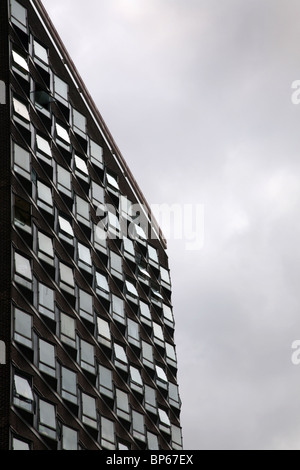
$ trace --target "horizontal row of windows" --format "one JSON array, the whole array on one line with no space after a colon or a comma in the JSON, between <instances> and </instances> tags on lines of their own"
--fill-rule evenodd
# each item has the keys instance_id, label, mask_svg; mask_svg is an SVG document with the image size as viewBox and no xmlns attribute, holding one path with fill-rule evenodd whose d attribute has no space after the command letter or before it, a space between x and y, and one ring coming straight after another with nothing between
<instances>
[{"instance_id":1,"label":"horizontal row of windows","mask_svg":"<svg viewBox=\"0 0 300 470\"><path fill-rule=\"evenodd\" d=\"M29 423L35 427L40 434L48 439L61 442L61 449L68 450L78 450L78 430L70 428L58 423L57 412L57 405L43 399L34 392L31 378L15 373L13 379L13 404L27 418ZM116 435L116 422L101 415L97 408L97 402L95 398L80 389L78 403L78 414L82 425L97 433L96 438L102 448L110 450L116 449L119 440ZM130 407L127 394L123 391L116 388L115 393L115 403L114 412L120 420L128 422L127 428L134 439L146 446L148 450L159 450L158 435L146 430L145 415L135 410ZM172 424L165 409L156 408L158 430L168 435L173 448L180 449L182 445L181 430L178 426ZM73 372L63 367L61 367L61 379L62 397L67 400L72 399L76 382ZM26 446L24 441L17 439L13 449L29 449L29 442ZM150 389L145 397L152 407L152 393ZM101 372L101 380L107 382L108 370ZM123 443L122 450L129 449L131 444L127 442L127 445Z\"/></svg>"}]
</instances>

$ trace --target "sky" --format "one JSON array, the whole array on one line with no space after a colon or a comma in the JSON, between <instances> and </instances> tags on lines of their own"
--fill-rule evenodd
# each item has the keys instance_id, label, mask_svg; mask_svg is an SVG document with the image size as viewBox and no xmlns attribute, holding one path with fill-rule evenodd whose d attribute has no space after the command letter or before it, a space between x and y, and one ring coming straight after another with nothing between
<instances>
[{"instance_id":1,"label":"sky","mask_svg":"<svg viewBox=\"0 0 300 470\"><path fill-rule=\"evenodd\" d=\"M295 88L300 77L300 1L294 0L135 0L43 0L45 6L75 64L149 204L180 208L176 221L193 221L195 233L205 240L197 246L190 243L188 230L179 238L172 220L162 222L168 235L168 253L172 277L180 392L182 401L181 418L185 450L237 450L242 449L285 450L300 449L300 366L293 359L292 343L300 338L300 209L300 111ZM188 206L193 219L183 217ZM196 208L204 209L203 219Z\"/></svg>"}]
</instances>

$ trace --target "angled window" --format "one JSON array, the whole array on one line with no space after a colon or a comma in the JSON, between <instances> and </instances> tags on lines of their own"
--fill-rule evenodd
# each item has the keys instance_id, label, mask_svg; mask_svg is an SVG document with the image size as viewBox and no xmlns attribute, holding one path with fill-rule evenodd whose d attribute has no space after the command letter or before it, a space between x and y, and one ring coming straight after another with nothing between
<instances>
[{"instance_id":1,"label":"angled window","mask_svg":"<svg viewBox=\"0 0 300 470\"><path fill-rule=\"evenodd\" d=\"M13 437L12 440L12 450L19 451L29 451L30 449L30 445L29 443L15 437Z\"/></svg>"},{"instance_id":2,"label":"angled window","mask_svg":"<svg viewBox=\"0 0 300 470\"><path fill-rule=\"evenodd\" d=\"M157 409L156 390L153 388L147 385L145 385L145 409L155 415L157 415L158 412Z\"/></svg>"},{"instance_id":3,"label":"angled window","mask_svg":"<svg viewBox=\"0 0 300 470\"><path fill-rule=\"evenodd\" d=\"M126 421L130 421L130 414L129 401L128 394L119 389L116 389L116 413L118 417Z\"/></svg>"},{"instance_id":4,"label":"angled window","mask_svg":"<svg viewBox=\"0 0 300 470\"><path fill-rule=\"evenodd\" d=\"M120 369L127 372L128 368L128 359L124 347L120 345L115 343L114 345L115 361L115 365Z\"/></svg>"},{"instance_id":5,"label":"angled window","mask_svg":"<svg viewBox=\"0 0 300 470\"><path fill-rule=\"evenodd\" d=\"M113 190L113 192L117 191L118 193L120 190L118 182L117 176L113 175L109 173L106 173L106 178L107 186L109 190Z\"/></svg>"},{"instance_id":6,"label":"angled window","mask_svg":"<svg viewBox=\"0 0 300 470\"><path fill-rule=\"evenodd\" d=\"M114 319L122 324L125 324L125 311L124 300L117 296L113 294L112 295L112 300L111 307L112 315Z\"/></svg>"},{"instance_id":7,"label":"angled window","mask_svg":"<svg viewBox=\"0 0 300 470\"><path fill-rule=\"evenodd\" d=\"M152 369L154 369L153 356L153 346L150 344L146 342L142 341L142 361L144 365Z\"/></svg>"},{"instance_id":8,"label":"angled window","mask_svg":"<svg viewBox=\"0 0 300 470\"><path fill-rule=\"evenodd\" d=\"M143 382L140 371L136 367L130 366L130 383L131 389L138 392L142 394L143 390Z\"/></svg>"},{"instance_id":9,"label":"angled window","mask_svg":"<svg viewBox=\"0 0 300 470\"><path fill-rule=\"evenodd\" d=\"M22 285L27 288L31 289L32 287L32 275L31 264L30 260L17 253L15 253L15 276L14 278L16 282Z\"/></svg>"},{"instance_id":10,"label":"angled window","mask_svg":"<svg viewBox=\"0 0 300 470\"><path fill-rule=\"evenodd\" d=\"M78 242L78 266L83 269L89 272L90 274L92 271L92 261L90 249L86 246Z\"/></svg>"},{"instance_id":11,"label":"angled window","mask_svg":"<svg viewBox=\"0 0 300 470\"><path fill-rule=\"evenodd\" d=\"M39 400L38 415L38 429L39 433L56 441L57 437L56 410L55 406L41 399Z\"/></svg>"},{"instance_id":12,"label":"angled window","mask_svg":"<svg viewBox=\"0 0 300 470\"><path fill-rule=\"evenodd\" d=\"M83 392L81 396L82 412L82 422L88 426L94 429L97 429L98 425L97 421L96 400L95 398L88 395L84 393Z\"/></svg>"},{"instance_id":13,"label":"angled window","mask_svg":"<svg viewBox=\"0 0 300 470\"><path fill-rule=\"evenodd\" d=\"M95 355L94 346L91 344L82 339L80 339L80 366L85 370L91 373L92 374L96 374Z\"/></svg>"},{"instance_id":14,"label":"angled window","mask_svg":"<svg viewBox=\"0 0 300 470\"><path fill-rule=\"evenodd\" d=\"M26 58L18 52L14 50L12 50L13 69L24 77L27 78L29 77L29 67L27 62L27 58Z\"/></svg>"},{"instance_id":15,"label":"angled window","mask_svg":"<svg viewBox=\"0 0 300 470\"><path fill-rule=\"evenodd\" d=\"M107 229L112 237L113 238L119 234L120 230L120 225L119 220L117 215L112 212L108 211L107 214Z\"/></svg>"},{"instance_id":16,"label":"angled window","mask_svg":"<svg viewBox=\"0 0 300 470\"><path fill-rule=\"evenodd\" d=\"M93 323L94 321L93 299L93 297L89 294L81 289L80 288L78 292L79 300L79 313L81 317Z\"/></svg>"},{"instance_id":17,"label":"angled window","mask_svg":"<svg viewBox=\"0 0 300 470\"><path fill-rule=\"evenodd\" d=\"M144 442L146 441L145 432L145 426L144 415L134 410L132 412L132 434L134 438L140 441Z\"/></svg>"},{"instance_id":18,"label":"angled window","mask_svg":"<svg viewBox=\"0 0 300 470\"><path fill-rule=\"evenodd\" d=\"M167 363L176 368L177 368L177 361L175 346L167 342L165 343L166 349L166 357Z\"/></svg>"},{"instance_id":19,"label":"angled window","mask_svg":"<svg viewBox=\"0 0 300 470\"><path fill-rule=\"evenodd\" d=\"M71 143L68 129L62 125L58 123L56 123L56 135L57 143L61 144L65 147L67 144L68 148L67 146L68 150Z\"/></svg>"},{"instance_id":20,"label":"angled window","mask_svg":"<svg viewBox=\"0 0 300 470\"><path fill-rule=\"evenodd\" d=\"M122 257L113 251L110 251L110 260L111 274L115 277L121 280L123 279L123 274Z\"/></svg>"},{"instance_id":21,"label":"angled window","mask_svg":"<svg viewBox=\"0 0 300 470\"><path fill-rule=\"evenodd\" d=\"M61 394L62 398L76 405L77 405L77 376L76 372L70 370L62 366L61 371Z\"/></svg>"},{"instance_id":22,"label":"angled window","mask_svg":"<svg viewBox=\"0 0 300 470\"><path fill-rule=\"evenodd\" d=\"M123 218L130 220L132 220L133 212L133 208L134 204L125 196L121 195L120 198L119 207L119 211Z\"/></svg>"},{"instance_id":23,"label":"angled window","mask_svg":"<svg viewBox=\"0 0 300 470\"><path fill-rule=\"evenodd\" d=\"M14 201L15 199L14 206L14 220L15 226L27 232L28 233L32 233L31 212L31 204L27 201L26 200L19 197L20 196L15 196Z\"/></svg>"},{"instance_id":24,"label":"angled window","mask_svg":"<svg viewBox=\"0 0 300 470\"><path fill-rule=\"evenodd\" d=\"M107 299L109 298L109 287L108 283L107 278L104 274L97 272L96 273L96 290L98 295Z\"/></svg>"},{"instance_id":25,"label":"angled window","mask_svg":"<svg viewBox=\"0 0 300 470\"><path fill-rule=\"evenodd\" d=\"M14 142L13 143L13 148L14 168L15 172L19 174L29 180L31 180L31 158L30 153L20 146Z\"/></svg>"},{"instance_id":26,"label":"angled window","mask_svg":"<svg viewBox=\"0 0 300 470\"><path fill-rule=\"evenodd\" d=\"M115 424L113 421L109 420L102 416L100 426L101 424L101 447L108 450L113 450L116 448L115 443Z\"/></svg>"},{"instance_id":27,"label":"angled window","mask_svg":"<svg viewBox=\"0 0 300 470\"><path fill-rule=\"evenodd\" d=\"M113 391L113 375L111 370L101 365L99 365L99 390L101 394L112 399L113 399L114 396Z\"/></svg>"},{"instance_id":28,"label":"angled window","mask_svg":"<svg viewBox=\"0 0 300 470\"><path fill-rule=\"evenodd\" d=\"M169 271L161 266L160 268L161 280L162 282L168 286L172 285L171 284L170 274Z\"/></svg>"},{"instance_id":29,"label":"angled window","mask_svg":"<svg viewBox=\"0 0 300 470\"><path fill-rule=\"evenodd\" d=\"M127 295L133 296L134 297L138 297L138 293L136 288L133 282L128 280L125 281L126 291Z\"/></svg>"},{"instance_id":30,"label":"angled window","mask_svg":"<svg viewBox=\"0 0 300 470\"><path fill-rule=\"evenodd\" d=\"M90 207L88 202L80 197L76 194L75 200L76 206L76 210L77 220L82 223L86 225L90 226Z\"/></svg>"},{"instance_id":31,"label":"angled window","mask_svg":"<svg viewBox=\"0 0 300 470\"><path fill-rule=\"evenodd\" d=\"M57 165L57 189L61 192L65 194L70 197L72 196L72 192L71 175L70 171L66 170L66 169L59 165Z\"/></svg>"},{"instance_id":32,"label":"angled window","mask_svg":"<svg viewBox=\"0 0 300 470\"><path fill-rule=\"evenodd\" d=\"M154 434L149 431L147 431L147 446L148 450L159 450L158 436Z\"/></svg>"},{"instance_id":33,"label":"angled window","mask_svg":"<svg viewBox=\"0 0 300 470\"><path fill-rule=\"evenodd\" d=\"M64 313L60 313L60 338L63 343L75 349L76 347L76 323L74 318L69 316Z\"/></svg>"},{"instance_id":34,"label":"angled window","mask_svg":"<svg viewBox=\"0 0 300 470\"><path fill-rule=\"evenodd\" d=\"M159 419L159 429L163 431L168 434L171 434L171 425L169 417L166 411L161 409L158 409Z\"/></svg>"},{"instance_id":35,"label":"angled window","mask_svg":"<svg viewBox=\"0 0 300 470\"><path fill-rule=\"evenodd\" d=\"M74 279L74 273L72 268L68 266L61 262L59 264L59 277L60 281L59 284L61 289L73 295L74 295L75 280Z\"/></svg>"},{"instance_id":36,"label":"angled window","mask_svg":"<svg viewBox=\"0 0 300 470\"><path fill-rule=\"evenodd\" d=\"M92 192L92 201L95 206L104 205L105 203L105 196L104 188L98 184L94 181L92 181L92 186L91 184Z\"/></svg>"},{"instance_id":37,"label":"angled window","mask_svg":"<svg viewBox=\"0 0 300 470\"><path fill-rule=\"evenodd\" d=\"M68 101L68 93L69 89L68 84L61 79L61 78L54 74L53 76L54 80L54 95L58 100L63 102Z\"/></svg>"},{"instance_id":38,"label":"angled window","mask_svg":"<svg viewBox=\"0 0 300 470\"><path fill-rule=\"evenodd\" d=\"M38 362L39 370L53 377L56 377L56 363L55 346L39 338L39 355Z\"/></svg>"},{"instance_id":39,"label":"angled window","mask_svg":"<svg viewBox=\"0 0 300 470\"><path fill-rule=\"evenodd\" d=\"M156 382L159 387L165 390L169 389L168 388L168 379L165 372L163 368L157 365L155 366L156 374Z\"/></svg>"},{"instance_id":40,"label":"angled window","mask_svg":"<svg viewBox=\"0 0 300 470\"><path fill-rule=\"evenodd\" d=\"M134 244L132 240L124 237L123 240L123 248L125 257L126 257L134 261L135 261L135 253Z\"/></svg>"},{"instance_id":41,"label":"angled window","mask_svg":"<svg viewBox=\"0 0 300 470\"><path fill-rule=\"evenodd\" d=\"M63 240L71 244L75 243L74 242L74 232L71 223L71 221L60 215L58 218L59 230L59 237Z\"/></svg>"},{"instance_id":42,"label":"angled window","mask_svg":"<svg viewBox=\"0 0 300 470\"><path fill-rule=\"evenodd\" d=\"M139 265L137 268L137 272L139 281L148 286L150 282L151 277L147 270L147 268L143 266Z\"/></svg>"},{"instance_id":43,"label":"angled window","mask_svg":"<svg viewBox=\"0 0 300 470\"><path fill-rule=\"evenodd\" d=\"M86 134L86 131L87 121L86 117L75 109L73 107L73 127L75 132L79 133L79 135Z\"/></svg>"},{"instance_id":44,"label":"angled window","mask_svg":"<svg viewBox=\"0 0 300 470\"><path fill-rule=\"evenodd\" d=\"M49 64L48 51L49 50L38 42L39 41L34 40L33 44L34 48L34 57L39 59L41 61L46 64Z\"/></svg>"},{"instance_id":45,"label":"angled window","mask_svg":"<svg viewBox=\"0 0 300 470\"><path fill-rule=\"evenodd\" d=\"M97 317L98 337L98 342L107 347L111 348L111 334L110 327L109 323L105 320L99 317Z\"/></svg>"},{"instance_id":46,"label":"angled window","mask_svg":"<svg viewBox=\"0 0 300 470\"><path fill-rule=\"evenodd\" d=\"M34 403L34 399L32 390L31 385L27 379L16 374L15 374L14 378L13 401L14 405L27 411L31 413L33 412Z\"/></svg>"},{"instance_id":47,"label":"angled window","mask_svg":"<svg viewBox=\"0 0 300 470\"><path fill-rule=\"evenodd\" d=\"M39 158L44 161L51 166L52 162L52 154L51 145L49 141L40 135L36 133L36 153L38 157Z\"/></svg>"},{"instance_id":48,"label":"angled window","mask_svg":"<svg viewBox=\"0 0 300 470\"><path fill-rule=\"evenodd\" d=\"M87 182L89 181L89 174L87 165L84 159L75 154L75 174L82 179Z\"/></svg>"},{"instance_id":49,"label":"angled window","mask_svg":"<svg viewBox=\"0 0 300 470\"><path fill-rule=\"evenodd\" d=\"M39 282L38 287L38 309L39 313L48 317L52 319L53 321L55 318L55 294L54 290L47 286Z\"/></svg>"},{"instance_id":50,"label":"angled window","mask_svg":"<svg viewBox=\"0 0 300 470\"><path fill-rule=\"evenodd\" d=\"M134 240L136 240L139 242L143 242L144 245L147 239L147 236L145 231L141 226L136 224L132 222L129 226L129 233L130 237Z\"/></svg>"},{"instance_id":51,"label":"angled window","mask_svg":"<svg viewBox=\"0 0 300 470\"><path fill-rule=\"evenodd\" d=\"M27 19L27 9L23 7L20 3L15 0L11 0L10 2L11 8L11 18L12 22L25 32L27 33L27 24L28 26Z\"/></svg>"},{"instance_id":52,"label":"angled window","mask_svg":"<svg viewBox=\"0 0 300 470\"><path fill-rule=\"evenodd\" d=\"M142 322L147 325L150 326L152 325L152 319L149 305L142 301L140 301L140 314L141 322Z\"/></svg>"},{"instance_id":53,"label":"angled window","mask_svg":"<svg viewBox=\"0 0 300 470\"><path fill-rule=\"evenodd\" d=\"M140 341L140 328L138 323L128 318L127 321L127 330L128 342L138 348L142 347L141 346Z\"/></svg>"},{"instance_id":54,"label":"angled window","mask_svg":"<svg viewBox=\"0 0 300 470\"><path fill-rule=\"evenodd\" d=\"M90 138L90 152L91 162L97 166L101 168L103 168L103 150L101 146L92 140Z\"/></svg>"},{"instance_id":55,"label":"angled window","mask_svg":"<svg viewBox=\"0 0 300 470\"><path fill-rule=\"evenodd\" d=\"M155 264L158 264L159 262L158 256L157 249L150 245L148 245L148 257L149 261Z\"/></svg>"},{"instance_id":56,"label":"angled window","mask_svg":"<svg viewBox=\"0 0 300 470\"><path fill-rule=\"evenodd\" d=\"M165 304L163 304L163 309L164 323L168 326L174 329L174 320L173 313L171 307L170 307Z\"/></svg>"},{"instance_id":57,"label":"angled window","mask_svg":"<svg viewBox=\"0 0 300 470\"><path fill-rule=\"evenodd\" d=\"M53 203L52 192L51 188L40 181L37 181L37 203L39 207L48 212L53 215Z\"/></svg>"},{"instance_id":58,"label":"angled window","mask_svg":"<svg viewBox=\"0 0 300 470\"><path fill-rule=\"evenodd\" d=\"M171 427L172 444L172 448L175 450L182 450L182 433L181 428L172 424Z\"/></svg>"},{"instance_id":59,"label":"angled window","mask_svg":"<svg viewBox=\"0 0 300 470\"><path fill-rule=\"evenodd\" d=\"M177 385L170 382L169 385L169 401L170 405L177 409L180 409L181 405L181 402Z\"/></svg>"},{"instance_id":60,"label":"angled window","mask_svg":"<svg viewBox=\"0 0 300 470\"><path fill-rule=\"evenodd\" d=\"M154 343L162 347L166 346L165 345L164 340L164 336L162 326L157 323L153 322L153 337Z\"/></svg>"},{"instance_id":61,"label":"angled window","mask_svg":"<svg viewBox=\"0 0 300 470\"><path fill-rule=\"evenodd\" d=\"M33 345L32 332L33 321L33 317L19 309L15 308L14 313L14 340L22 345L32 349Z\"/></svg>"},{"instance_id":62,"label":"angled window","mask_svg":"<svg viewBox=\"0 0 300 470\"><path fill-rule=\"evenodd\" d=\"M93 224L93 238L94 248L97 250L106 254L107 252L107 237L108 239L107 233L102 226L100 222L99 224Z\"/></svg>"},{"instance_id":63,"label":"angled window","mask_svg":"<svg viewBox=\"0 0 300 470\"><path fill-rule=\"evenodd\" d=\"M62 425L61 432L62 450L69 451L79 450L78 449L78 432L75 430L68 427L64 425Z\"/></svg>"},{"instance_id":64,"label":"angled window","mask_svg":"<svg viewBox=\"0 0 300 470\"><path fill-rule=\"evenodd\" d=\"M23 124L26 123L27 125L30 121L30 117L28 109L28 107L25 103L14 97L13 99L13 103L14 115L17 121Z\"/></svg>"},{"instance_id":65,"label":"angled window","mask_svg":"<svg viewBox=\"0 0 300 470\"><path fill-rule=\"evenodd\" d=\"M54 253L53 242L52 238L49 237L41 232L38 232L38 257L43 261L53 266L54 264Z\"/></svg>"}]
</instances>

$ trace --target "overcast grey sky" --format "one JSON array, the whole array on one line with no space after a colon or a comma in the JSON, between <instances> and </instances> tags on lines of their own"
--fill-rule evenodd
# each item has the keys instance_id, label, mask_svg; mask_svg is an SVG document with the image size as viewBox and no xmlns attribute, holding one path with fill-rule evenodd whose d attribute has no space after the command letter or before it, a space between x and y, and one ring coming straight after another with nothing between
<instances>
[{"instance_id":1,"label":"overcast grey sky","mask_svg":"<svg viewBox=\"0 0 300 470\"><path fill-rule=\"evenodd\" d=\"M300 218L300 107L291 103L292 82L300 78L300 0L82 0L44 0L44 4L119 147L150 204L203 204L205 209L205 244L200 251L187 251L185 241L170 239L168 252L172 274L180 389L183 403L182 416L185 449L300 449L300 367L291 364L292 342L300 337Z\"/></svg>"}]
</instances>

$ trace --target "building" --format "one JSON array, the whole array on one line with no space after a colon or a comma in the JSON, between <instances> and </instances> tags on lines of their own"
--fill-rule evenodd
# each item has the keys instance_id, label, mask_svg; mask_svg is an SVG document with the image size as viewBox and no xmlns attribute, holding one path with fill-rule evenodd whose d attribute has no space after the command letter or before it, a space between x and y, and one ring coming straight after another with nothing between
<instances>
[{"instance_id":1,"label":"building","mask_svg":"<svg viewBox=\"0 0 300 470\"><path fill-rule=\"evenodd\" d=\"M139 188L49 18L40 0L0 0L0 152L0 215L1 265L0 298L0 449L57 450L161 450L182 449L176 353L174 341L174 321L171 302L171 285L165 241Z\"/></svg>"}]
</instances>

